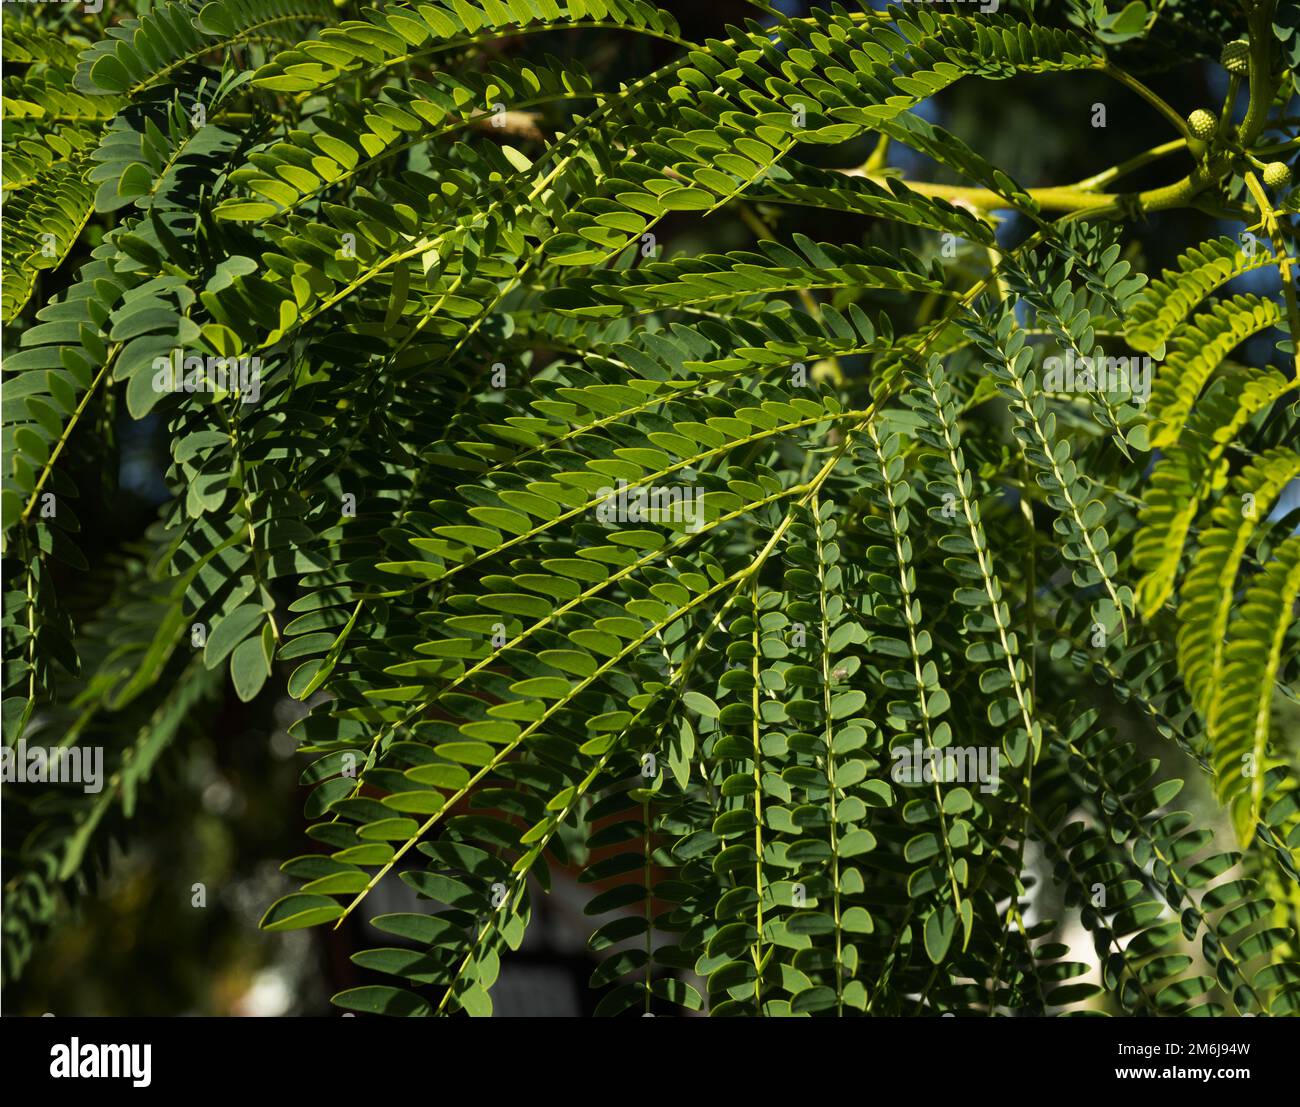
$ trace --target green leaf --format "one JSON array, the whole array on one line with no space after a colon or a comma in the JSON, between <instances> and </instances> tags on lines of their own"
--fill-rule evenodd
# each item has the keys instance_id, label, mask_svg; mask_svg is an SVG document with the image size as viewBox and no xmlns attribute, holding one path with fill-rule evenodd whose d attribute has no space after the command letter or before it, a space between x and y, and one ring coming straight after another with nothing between
<instances>
[{"instance_id":1,"label":"green leaf","mask_svg":"<svg viewBox=\"0 0 1300 1107\"><path fill-rule=\"evenodd\" d=\"M337 902L325 896L296 893L281 898L268 908L260 923L262 929L270 931L284 931L304 928L335 920L342 915L343 909Z\"/></svg>"}]
</instances>

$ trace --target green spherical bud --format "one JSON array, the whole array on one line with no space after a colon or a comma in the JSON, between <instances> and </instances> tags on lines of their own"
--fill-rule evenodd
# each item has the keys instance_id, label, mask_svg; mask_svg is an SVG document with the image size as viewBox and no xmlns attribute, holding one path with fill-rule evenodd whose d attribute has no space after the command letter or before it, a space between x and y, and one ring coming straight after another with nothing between
<instances>
[{"instance_id":1,"label":"green spherical bud","mask_svg":"<svg viewBox=\"0 0 1300 1107\"><path fill-rule=\"evenodd\" d=\"M1217 132L1218 122L1213 114L1203 109L1197 109L1189 115L1187 120L1190 133L1197 139L1208 142Z\"/></svg>"},{"instance_id":2,"label":"green spherical bud","mask_svg":"<svg viewBox=\"0 0 1300 1107\"><path fill-rule=\"evenodd\" d=\"M1231 73L1242 75L1248 74L1250 67L1250 49L1248 41L1239 39L1229 43L1224 47L1221 56L1221 64Z\"/></svg>"},{"instance_id":3,"label":"green spherical bud","mask_svg":"<svg viewBox=\"0 0 1300 1107\"><path fill-rule=\"evenodd\" d=\"M1285 163L1275 161L1266 165L1263 171L1263 181L1269 188L1280 189L1288 186L1291 182L1291 172Z\"/></svg>"}]
</instances>

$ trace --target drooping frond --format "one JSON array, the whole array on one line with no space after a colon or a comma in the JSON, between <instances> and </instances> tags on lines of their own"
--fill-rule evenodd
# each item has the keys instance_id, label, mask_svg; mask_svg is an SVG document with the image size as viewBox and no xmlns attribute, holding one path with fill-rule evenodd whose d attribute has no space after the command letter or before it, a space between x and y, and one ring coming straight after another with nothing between
<instances>
[{"instance_id":1,"label":"drooping frond","mask_svg":"<svg viewBox=\"0 0 1300 1107\"><path fill-rule=\"evenodd\" d=\"M67 163L56 163L5 202L3 216L4 257L3 305L0 309L0 321L10 322L19 314L34 292L42 271L57 269L72 250L92 212L92 192L84 178L86 162L84 158Z\"/></svg>"},{"instance_id":2,"label":"drooping frond","mask_svg":"<svg viewBox=\"0 0 1300 1107\"><path fill-rule=\"evenodd\" d=\"M1181 437L1156 464L1152 472L1133 553L1134 563L1145 571L1138 589L1144 617L1153 618L1172 593L1185 542L1203 502L1226 484L1227 465L1223 458L1225 450L1249 420L1274 404L1296 385L1278 373L1234 367L1210 385L1197 404Z\"/></svg>"},{"instance_id":3,"label":"drooping frond","mask_svg":"<svg viewBox=\"0 0 1300 1107\"><path fill-rule=\"evenodd\" d=\"M1270 251L1261 246L1248 252L1238 243L1227 237L1205 242L1181 255L1177 261L1177 269L1165 271L1160 279L1152 281L1132 306L1126 322L1126 333L1129 341L1138 349L1154 353L1162 351L1169 339L1198 305L1212 292L1237 277L1272 263L1275 259Z\"/></svg>"},{"instance_id":4,"label":"drooping frond","mask_svg":"<svg viewBox=\"0 0 1300 1107\"><path fill-rule=\"evenodd\" d=\"M1176 442L1203 387L1228 354L1248 338L1278 324L1283 316L1277 301L1242 294L1217 303L1206 311L1194 315L1173 343L1168 356L1159 366L1152 387L1150 405L1152 428L1150 437L1153 447L1167 447Z\"/></svg>"},{"instance_id":5,"label":"drooping frond","mask_svg":"<svg viewBox=\"0 0 1300 1107\"><path fill-rule=\"evenodd\" d=\"M1216 672L1216 693L1208 727L1221 799L1232 805L1234 821L1243 844L1249 844L1256 820L1262 814L1270 729L1270 711L1285 638L1300 587L1300 538L1293 536L1279 545L1248 588L1227 633L1229 639Z\"/></svg>"},{"instance_id":6,"label":"drooping frond","mask_svg":"<svg viewBox=\"0 0 1300 1107\"><path fill-rule=\"evenodd\" d=\"M1249 543L1263 516L1272 508L1280 491L1300 472L1300 455L1281 449L1264 454L1257 462L1247 467L1233 482L1236 497L1224 497L1214 511L1202 538L1191 568L1182 583L1181 617L1183 626L1179 636L1179 657L1192 694L1203 714L1208 714L1214 690L1214 678L1221 666L1223 643L1237 591L1235 582ZM1208 621L1202 617L1203 610L1211 613Z\"/></svg>"},{"instance_id":7,"label":"drooping frond","mask_svg":"<svg viewBox=\"0 0 1300 1107\"><path fill-rule=\"evenodd\" d=\"M297 40L305 28L332 20L332 7L319 0L213 0L200 6L187 0L166 0L138 18L130 18L108 29L108 36L80 55L74 85L79 91L92 94L107 93L135 98L146 89L173 80L179 71L210 53L228 51L245 45Z\"/></svg>"},{"instance_id":8,"label":"drooping frond","mask_svg":"<svg viewBox=\"0 0 1300 1107\"><path fill-rule=\"evenodd\" d=\"M514 0L480 4L461 2L423 4L413 8L397 7L390 11L366 9L360 19L326 29L318 40L304 42L281 51L255 72L258 87L297 94L318 92L349 76L395 69L438 53L453 51L493 38L571 28L622 29L685 45L674 17L641 0L602 0L598 3L562 4L549 0L535 4ZM490 99L473 100L479 112L490 111ZM498 94L509 96L509 85L496 87ZM512 98L507 101L517 108L520 103Z\"/></svg>"}]
</instances>

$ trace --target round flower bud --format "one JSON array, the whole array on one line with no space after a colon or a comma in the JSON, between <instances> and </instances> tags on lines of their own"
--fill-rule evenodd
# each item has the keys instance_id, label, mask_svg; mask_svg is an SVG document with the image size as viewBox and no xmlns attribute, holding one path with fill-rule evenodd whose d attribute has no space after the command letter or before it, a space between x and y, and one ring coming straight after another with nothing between
<instances>
[{"instance_id":1,"label":"round flower bud","mask_svg":"<svg viewBox=\"0 0 1300 1107\"><path fill-rule=\"evenodd\" d=\"M1190 131L1195 138L1203 141L1207 141L1214 137L1217 131L1217 120L1210 112L1203 109L1197 109L1190 114L1187 121Z\"/></svg>"},{"instance_id":2,"label":"round flower bud","mask_svg":"<svg viewBox=\"0 0 1300 1107\"><path fill-rule=\"evenodd\" d=\"M1250 50L1248 41L1239 39L1229 43L1224 47L1221 56L1221 64L1231 73L1242 75L1249 73L1250 63Z\"/></svg>"},{"instance_id":3,"label":"round flower bud","mask_svg":"<svg viewBox=\"0 0 1300 1107\"><path fill-rule=\"evenodd\" d=\"M1291 172L1285 163L1275 161L1266 165L1263 172L1263 180L1268 187L1276 189L1287 187L1291 182Z\"/></svg>"}]
</instances>

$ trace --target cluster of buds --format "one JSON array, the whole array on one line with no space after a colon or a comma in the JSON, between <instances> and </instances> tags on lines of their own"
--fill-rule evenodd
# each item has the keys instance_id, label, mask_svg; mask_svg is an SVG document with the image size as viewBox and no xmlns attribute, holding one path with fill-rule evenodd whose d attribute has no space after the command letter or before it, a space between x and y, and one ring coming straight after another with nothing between
<instances>
[{"instance_id":1,"label":"cluster of buds","mask_svg":"<svg viewBox=\"0 0 1300 1107\"><path fill-rule=\"evenodd\" d=\"M1226 108L1223 125L1212 112L1205 109L1196 109L1189 114L1186 121L1190 152L1199 160L1204 158L1213 146L1220 145L1229 140L1234 129L1227 124ZM1226 44L1221 53L1221 64L1233 77L1232 92L1237 88L1236 81L1251 72L1251 47L1246 39L1238 39ZM1288 188L1292 182L1292 172L1285 162L1274 161L1262 166L1247 154L1247 159L1262 169L1262 180L1267 187L1277 190Z\"/></svg>"}]
</instances>

